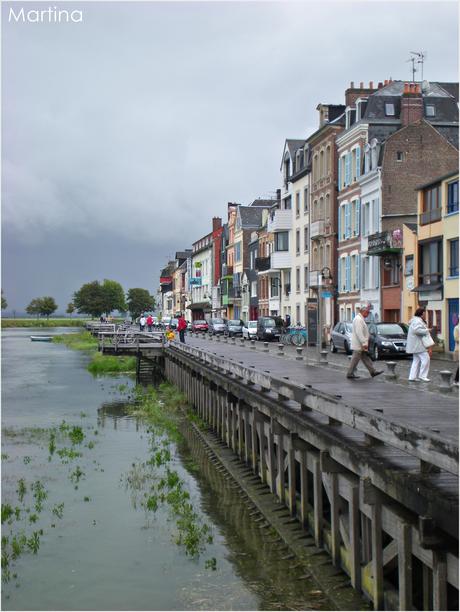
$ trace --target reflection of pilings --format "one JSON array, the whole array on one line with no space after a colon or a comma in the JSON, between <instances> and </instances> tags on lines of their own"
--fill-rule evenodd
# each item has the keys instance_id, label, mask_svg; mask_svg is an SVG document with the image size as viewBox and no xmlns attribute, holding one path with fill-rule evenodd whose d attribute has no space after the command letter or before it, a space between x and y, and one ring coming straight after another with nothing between
<instances>
[{"instance_id":1,"label":"reflection of pilings","mask_svg":"<svg viewBox=\"0 0 460 612\"><path fill-rule=\"evenodd\" d=\"M268 393L245 380L242 373L235 368L235 374L225 376L215 367L186 355L167 355L167 377L182 389L198 415L219 437L223 443L246 463L287 509L293 520L297 519L312 534L315 544L328 552L334 565L343 569L350 577L352 586L371 598L375 608L412 609L441 609L445 606L456 608L458 593L455 546L430 517L416 516L414 512L394 499L388 500L367 475L371 461L365 448L360 448L359 454L348 453L346 442L337 442L339 435L332 419L328 419L328 426L315 419L314 407L322 398L308 393L299 411L291 410L284 388ZM423 592L415 586L424 582Z\"/></svg>"}]
</instances>

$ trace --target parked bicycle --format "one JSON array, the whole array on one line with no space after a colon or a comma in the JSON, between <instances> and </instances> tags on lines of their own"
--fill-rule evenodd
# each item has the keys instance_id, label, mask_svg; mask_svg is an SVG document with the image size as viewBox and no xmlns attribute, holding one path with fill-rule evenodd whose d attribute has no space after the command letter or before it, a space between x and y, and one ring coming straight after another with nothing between
<instances>
[{"instance_id":1,"label":"parked bicycle","mask_svg":"<svg viewBox=\"0 0 460 612\"><path fill-rule=\"evenodd\" d=\"M300 326L290 326L284 330L280 337L280 342L286 345L303 346L307 341L307 332L306 328L299 325Z\"/></svg>"}]
</instances>

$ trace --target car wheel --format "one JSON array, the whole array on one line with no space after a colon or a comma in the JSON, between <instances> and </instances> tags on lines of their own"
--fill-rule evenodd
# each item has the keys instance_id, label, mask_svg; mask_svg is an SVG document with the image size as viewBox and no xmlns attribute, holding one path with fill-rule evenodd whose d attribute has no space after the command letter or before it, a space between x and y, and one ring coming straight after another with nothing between
<instances>
[{"instance_id":1,"label":"car wheel","mask_svg":"<svg viewBox=\"0 0 460 612\"><path fill-rule=\"evenodd\" d=\"M331 353L337 353L337 349L333 341L334 340L331 340L330 345L330 349Z\"/></svg>"},{"instance_id":2,"label":"car wheel","mask_svg":"<svg viewBox=\"0 0 460 612\"><path fill-rule=\"evenodd\" d=\"M380 359L380 353L379 349L377 345L374 345L371 355L372 359L375 361Z\"/></svg>"},{"instance_id":3,"label":"car wheel","mask_svg":"<svg viewBox=\"0 0 460 612\"><path fill-rule=\"evenodd\" d=\"M351 352L348 342L348 341L345 340L344 343L344 348L345 352L347 355L351 354L352 350Z\"/></svg>"}]
</instances>

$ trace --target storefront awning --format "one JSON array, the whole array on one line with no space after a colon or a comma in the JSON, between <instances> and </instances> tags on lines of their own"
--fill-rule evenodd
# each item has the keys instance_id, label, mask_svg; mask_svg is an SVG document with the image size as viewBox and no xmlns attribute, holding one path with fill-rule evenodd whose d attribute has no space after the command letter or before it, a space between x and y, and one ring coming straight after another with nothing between
<instances>
[{"instance_id":1,"label":"storefront awning","mask_svg":"<svg viewBox=\"0 0 460 612\"><path fill-rule=\"evenodd\" d=\"M211 311L211 303L209 302L200 302L196 303L192 303L185 307L193 311L196 310Z\"/></svg>"}]
</instances>

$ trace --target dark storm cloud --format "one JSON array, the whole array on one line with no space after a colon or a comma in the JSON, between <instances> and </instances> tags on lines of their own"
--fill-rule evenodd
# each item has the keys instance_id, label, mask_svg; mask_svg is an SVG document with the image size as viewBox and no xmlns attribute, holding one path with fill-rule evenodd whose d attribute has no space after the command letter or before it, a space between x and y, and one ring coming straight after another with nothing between
<instances>
[{"instance_id":1,"label":"dark storm cloud","mask_svg":"<svg viewBox=\"0 0 460 612\"><path fill-rule=\"evenodd\" d=\"M37 294L48 293L46 268L52 261L55 276L72 276L69 286L104 276L116 278L119 269L135 270L146 257L150 268L144 284L153 290L157 270L167 255L187 246L209 230L212 215L224 215L227 200L246 202L275 191L284 137L303 137L316 127L316 105L320 102L341 103L348 82L409 77L409 50L428 50L424 77L434 80L457 80L457 8L455 3L213 3L70 3L62 6L84 10L82 24L35 24L7 23L8 3L3 6L3 230L8 236L3 249L4 288L21 306ZM71 244L75 265L64 264L61 248ZM33 260L41 285L24 272L25 264ZM53 284L58 301L68 300L68 292ZM77 261L88 261L84 275ZM327 38L321 24L328 22ZM39 4L23 3L29 9ZM111 254L106 258L101 245Z\"/></svg>"}]
</instances>

